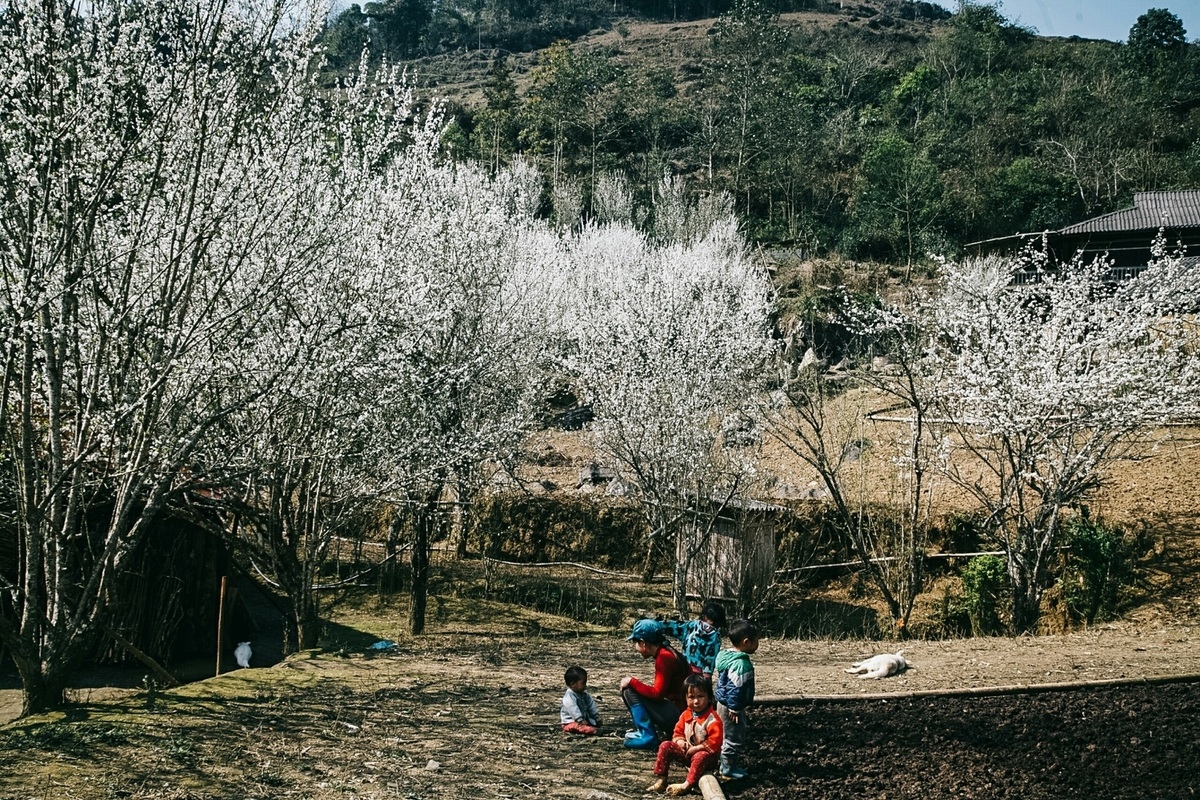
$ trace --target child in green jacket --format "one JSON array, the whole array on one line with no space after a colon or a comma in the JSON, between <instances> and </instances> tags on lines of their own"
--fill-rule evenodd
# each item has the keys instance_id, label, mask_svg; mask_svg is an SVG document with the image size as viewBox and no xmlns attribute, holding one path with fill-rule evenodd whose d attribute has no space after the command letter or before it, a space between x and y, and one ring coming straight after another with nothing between
<instances>
[{"instance_id":1,"label":"child in green jacket","mask_svg":"<svg viewBox=\"0 0 1200 800\"><path fill-rule=\"evenodd\" d=\"M723 724L724 735L719 766L719 777L726 779L740 779L746 776L742 760L747 741L748 717L755 690L755 671L750 657L757 651L759 643L758 632L751 621L743 619L735 621L730 627L729 636L732 646L721 651L717 656L715 665L717 710Z\"/></svg>"}]
</instances>

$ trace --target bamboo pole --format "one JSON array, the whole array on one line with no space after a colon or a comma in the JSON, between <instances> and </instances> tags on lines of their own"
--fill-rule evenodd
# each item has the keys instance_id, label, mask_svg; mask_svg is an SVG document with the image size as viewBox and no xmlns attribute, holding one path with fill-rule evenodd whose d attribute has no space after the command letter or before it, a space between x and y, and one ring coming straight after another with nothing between
<instances>
[{"instance_id":1,"label":"bamboo pole","mask_svg":"<svg viewBox=\"0 0 1200 800\"><path fill-rule=\"evenodd\" d=\"M796 567L776 569L774 575L781 575L804 571L852 567L861 567L863 563L862 559L842 562L807 565ZM973 558L979 556L1003 556L1006 551L998 550L996 551L987 551L956 553L928 553L923 555L925 560L960 558ZM889 563L897 560L897 557L878 557L867 559L871 563Z\"/></svg>"},{"instance_id":2,"label":"bamboo pole","mask_svg":"<svg viewBox=\"0 0 1200 800\"><path fill-rule=\"evenodd\" d=\"M755 697L754 707L785 707L809 704L844 703L860 701L973 696L999 696L1019 694L1030 694L1096 688L1200 682L1200 673L1132 678L1121 678L1039 684L1020 684L984 687L972 687L855 694L819 695L786 695Z\"/></svg>"},{"instance_id":3,"label":"bamboo pole","mask_svg":"<svg viewBox=\"0 0 1200 800\"><path fill-rule=\"evenodd\" d=\"M216 649L216 662L215 675L219 676L221 673L221 656L223 645L223 633L224 615L227 585L227 576L222 576L220 588L217 626Z\"/></svg>"},{"instance_id":4,"label":"bamboo pole","mask_svg":"<svg viewBox=\"0 0 1200 800\"><path fill-rule=\"evenodd\" d=\"M102 624L103 630L118 644L151 670L165 686L175 687L180 684L177 679L153 658L138 648L133 643L107 624Z\"/></svg>"}]
</instances>

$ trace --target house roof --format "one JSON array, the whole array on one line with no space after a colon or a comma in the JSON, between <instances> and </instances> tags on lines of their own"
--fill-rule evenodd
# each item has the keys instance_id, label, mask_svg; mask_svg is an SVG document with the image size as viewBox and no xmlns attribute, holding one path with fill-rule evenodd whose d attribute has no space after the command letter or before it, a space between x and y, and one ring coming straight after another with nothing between
<instances>
[{"instance_id":1,"label":"house roof","mask_svg":"<svg viewBox=\"0 0 1200 800\"><path fill-rule=\"evenodd\" d=\"M1200 190L1139 192L1135 194L1133 207L1122 209L1062 228L1055 233L1062 235L1093 233L1118 233L1122 232L1156 230L1161 227L1180 228L1200 228Z\"/></svg>"}]
</instances>

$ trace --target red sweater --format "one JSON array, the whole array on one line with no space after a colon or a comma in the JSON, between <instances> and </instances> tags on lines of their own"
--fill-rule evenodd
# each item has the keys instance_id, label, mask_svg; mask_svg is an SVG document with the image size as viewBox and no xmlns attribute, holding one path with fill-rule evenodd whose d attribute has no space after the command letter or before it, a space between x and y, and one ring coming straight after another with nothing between
<instances>
[{"instance_id":1,"label":"red sweater","mask_svg":"<svg viewBox=\"0 0 1200 800\"><path fill-rule=\"evenodd\" d=\"M629 685L640 695L650 699L667 699L681 709L685 708L683 682L690 670L676 653L669 646L661 646L655 658L654 686L648 685L633 677Z\"/></svg>"},{"instance_id":2,"label":"red sweater","mask_svg":"<svg viewBox=\"0 0 1200 800\"><path fill-rule=\"evenodd\" d=\"M702 715L695 715L689 708L683 711L674 729L672 740L685 750L694 745L703 745L709 753L720 753L723 740L723 723L711 704Z\"/></svg>"}]
</instances>

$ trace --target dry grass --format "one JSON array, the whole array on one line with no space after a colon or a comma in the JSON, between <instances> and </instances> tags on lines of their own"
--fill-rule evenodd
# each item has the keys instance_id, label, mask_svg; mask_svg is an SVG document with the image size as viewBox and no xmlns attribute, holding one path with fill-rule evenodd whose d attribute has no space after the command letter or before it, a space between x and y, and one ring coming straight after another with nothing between
<instances>
[{"instance_id":1,"label":"dry grass","mask_svg":"<svg viewBox=\"0 0 1200 800\"><path fill-rule=\"evenodd\" d=\"M683 95L697 78L700 61L710 53L710 31L716 19L667 22L654 22L626 19L617 21L610 29L593 31L572 41L572 47L581 52L600 52L612 58L615 63L638 73L652 68L673 74L677 87ZM486 102L483 91L490 69L501 51L485 49L458 51L417 59L409 64L418 86L442 99L471 108L482 108ZM785 29L798 30L827 29L842 26L855 29L863 36L926 35L932 30L928 24L896 21L897 27L887 33L870 32L868 18L834 13L795 12L781 15L780 23ZM518 96L525 97L532 86L533 76L541 51L506 53Z\"/></svg>"}]
</instances>

